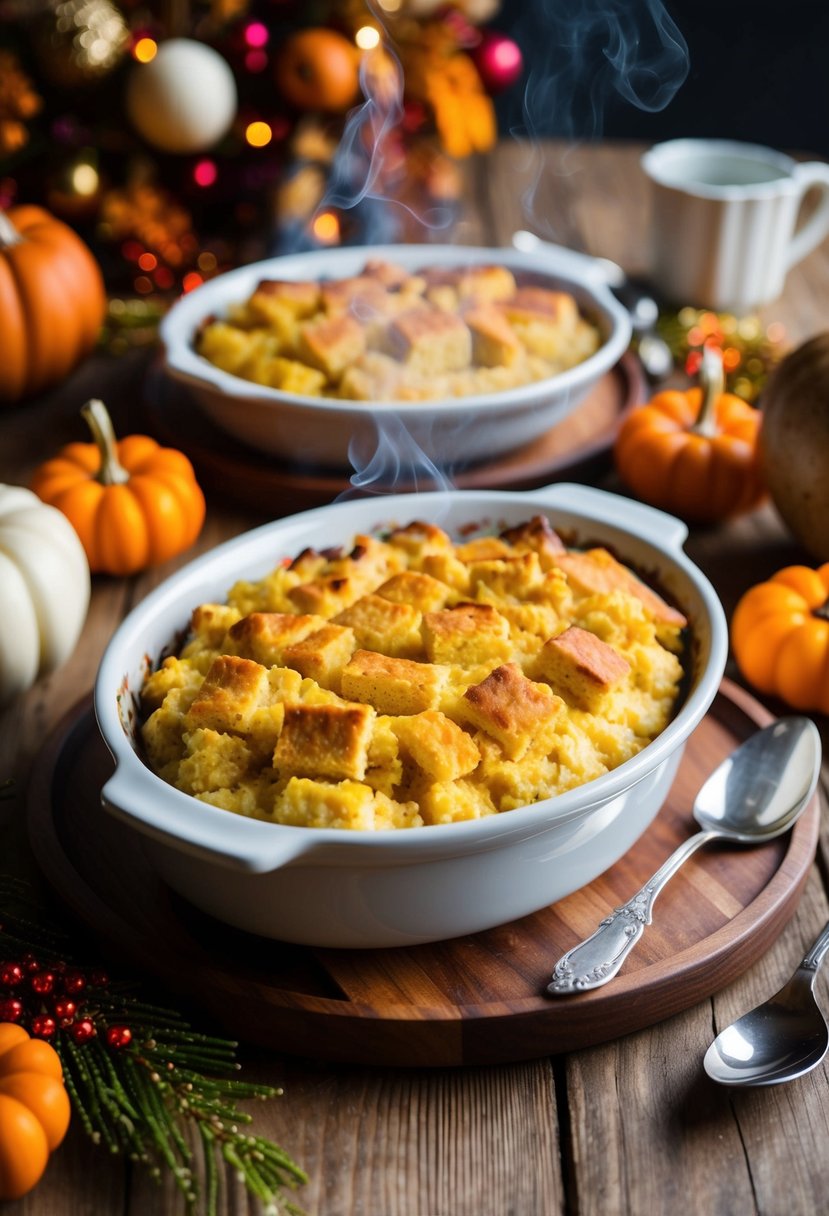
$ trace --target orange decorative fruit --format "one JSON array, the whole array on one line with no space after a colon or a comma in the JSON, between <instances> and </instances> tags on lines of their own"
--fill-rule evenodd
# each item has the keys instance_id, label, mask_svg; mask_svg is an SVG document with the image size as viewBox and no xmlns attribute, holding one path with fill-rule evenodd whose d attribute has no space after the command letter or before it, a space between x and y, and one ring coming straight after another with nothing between
<instances>
[{"instance_id":1,"label":"orange decorative fruit","mask_svg":"<svg viewBox=\"0 0 829 1216\"><path fill-rule=\"evenodd\" d=\"M323 28L310 28L297 32L286 39L277 57L275 68L276 81L285 99L298 109L337 112L345 110L357 100L360 88L358 51L344 36L332 30Z\"/></svg>"}]
</instances>

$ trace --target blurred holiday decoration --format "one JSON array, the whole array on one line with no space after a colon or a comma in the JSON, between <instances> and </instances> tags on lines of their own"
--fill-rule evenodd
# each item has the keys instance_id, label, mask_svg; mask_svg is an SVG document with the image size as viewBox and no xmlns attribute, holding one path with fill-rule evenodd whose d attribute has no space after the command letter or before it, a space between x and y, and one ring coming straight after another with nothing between
<instances>
[{"instance_id":1,"label":"blurred holiday decoration","mask_svg":"<svg viewBox=\"0 0 829 1216\"><path fill-rule=\"evenodd\" d=\"M190 547L196 541L205 518L205 501L188 458L175 449L163 447L147 435L130 435L117 442L109 414L101 400L91 400L80 410L93 435L94 444L71 443L35 470L31 488L43 501L57 506L78 533L92 571L126 576L165 561Z\"/></svg>"},{"instance_id":2,"label":"blurred holiday decoration","mask_svg":"<svg viewBox=\"0 0 829 1216\"><path fill-rule=\"evenodd\" d=\"M0 156L18 151L27 143L29 135L26 123L35 116L41 108L42 100L34 88L30 79L22 69L18 58L12 52L0 50Z\"/></svg>"},{"instance_id":3,"label":"blurred holiday decoration","mask_svg":"<svg viewBox=\"0 0 829 1216\"><path fill-rule=\"evenodd\" d=\"M209 149L227 133L235 117L237 104L237 93L234 75L225 59L211 47L190 39L174 38L162 44L148 62L136 64L130 71L126 94L126 111L136 129L154 148L173 153L193 153Z\"/></svg>"},{"instance_id":4,"label":"blurred holiday decoration","mask_svg":"<svg viewBox=\"0 0 829 1216\"><path fill-rule=\"evenodd\" d=\"M739 317L685 306L676 313L667 313L659 316L658 331L669 345L677 365L692 377L698 373L705 347L712 347L722 352L727 389L749 402L755 402L772 369L782 356L786 332L780 322L771 322L765 326L758 316Z\"/></svg>"},{"instance_id":5,"label":"blurred holiday decoration","mask_svg":"<svg viewBox=\"0 0 829 1216\"><path fill-rule=\"evenodd\" d=\"M460 177L456 161L490 148L496 136L493 95L517 82L522 70L521 50L504 33L487 27L500 5L493 0L345 0L135 0L0 0L0 209L21 198L45 206L75 228L96 253L112 296L125 302L134 294L164 301L225 269L273 253L328 245L445 239L459 215ZM123 342L140 328L119 330Z\"/></svg>"},{"instance_id":6,"label":"blurred holiday decoration","mask_svg":"<svg viewBox=\"0 0 829 1216\"><path fill-rule=\"evenodd\" d=\"M76 532L59 510L42 502L33 492L18 486L0 485L0 618L5 623L0 633L0 710L44 676L67 660L77 644L86 618L90 595L90 576L86 556Z\"/></svg>"},{"instance_id":7,"label":"blurred holiday decoration","mask_svg":"<svg viewBox=\"0 0 829 1216\"><path fill-rule=\"evenodd\" d=\"M0 898L4 910L0 941L0 1199L22 1194L35 1184L52 1148L60 1142L71 1114L101 1152L123 1154L157 1181L168 1177L182 1194L183 1210L216 1216L225 1171L243 1183L259 1211L286 1216L302 1216L288 1194L308 1180L302 1169L275 1143L249 1131L253 1116L238 1107L239 1101L273 1099L283 1091L237 1078L236 1042L194 1031L178 1011L147 1000L123 982L114 982L96 960L77 960L58 916L45 909L26 885L9 876L0 876ZM6 1105L14 1100L28 1107L23 1115ZM65 1095L46 1083L52 1077Z\"/></svg>"},{"instance_id":8,"label":"blurred holiday decoration","mask_svg":"<svg viewBox=\"0 0 829 1216\"><path fill-rule=\"evenodd\" d=\"M72 229L38 206L20 206L0 215L0 404L14 401L58 383L94 347L105 311L105 296L101 270L89 249Z\"/></svg>"}]
</instances>

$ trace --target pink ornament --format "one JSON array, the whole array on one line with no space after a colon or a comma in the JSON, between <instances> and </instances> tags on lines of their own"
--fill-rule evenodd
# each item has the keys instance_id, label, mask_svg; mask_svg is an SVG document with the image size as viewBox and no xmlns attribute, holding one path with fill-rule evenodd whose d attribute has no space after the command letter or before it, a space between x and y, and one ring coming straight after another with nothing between
<instances>
[{"instance_id":1,"label":"pink ornament","mask_svg":"<svg viewBox=\"0 0 829 1216\"><path fill-rule=\"evenodd\" d=\"M523 58L520 48L513 40L495 31L485 31L478 46L472 51L472 57L487 93L495 94L505 90L519 78L523 70Z\"/></svg>"}]
</instances>

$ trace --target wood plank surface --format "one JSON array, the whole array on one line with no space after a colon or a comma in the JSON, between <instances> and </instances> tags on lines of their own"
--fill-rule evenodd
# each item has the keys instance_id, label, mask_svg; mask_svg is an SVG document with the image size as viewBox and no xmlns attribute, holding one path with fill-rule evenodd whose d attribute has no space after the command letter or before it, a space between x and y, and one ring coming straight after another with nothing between
<instances>
[{"instance_id":1,"label":"wood plank surface","mask_svg":"<svg viewBox=\"0 0 829 1216\"><path fill-rule=\"evenodd\" d=\"M720 1216L817 1216L829 1210L828 1080L825 1066L790 1086L728 1094L708 1083L701 1069L702 1052L718 1029L780 986L826 919L829 838L823 826L818 860L798 912L766 955L728 989L658 1026L588 1050L522 1064L470 1069L400 1070L323 1064L281 1056L279 1051L243 1051L244 1076L284 1084L285 1097L256 1107L256 1129L273 1136L306 1167L311 1181L297 1197L310 1216L638 1216L690 1212ZM536 150L507 143L487 158L466 165L467 198L458 240L500 244L519 226L617 261L634 273L646 269L647 192L637 164L642 149L632 145L542 145ZM36 686L0 719L0 775L17 779L16 797L0 805L3 867L36 876L24 831L24 793L34 755L63 714L91 687L100 653L122 614L172 569L224 538L263 521L268 511L236 507L211 493L207 525L196 549L165 567L130 580L96 578L92 608L79 647L64 668ZM70 439L86 438L77 410L89 395L107 399L120 426L136 417L136 388L148 358L135 352L119 360L96 355L54 392L4 412L0 420L0 481L25 484L34 466ZM184 1215L183 1203L168 1184L159 1189L140 1172L90 1146L76 1124L35 1192L2 1210L12 1216ZM728 526L692 532L687 551L712 578L729 612L748 584L803 556L769 506ZM764 314L783 323L793 344L825 328L829 310L829 247L826 243L790 272L783 297ZM222 1195L219 1216L261 1215L230 1178ZM819 998L829 1008L826 978L820 977ZM826 745L826 719L817 718Z\"/></svg>"}]
</instances>

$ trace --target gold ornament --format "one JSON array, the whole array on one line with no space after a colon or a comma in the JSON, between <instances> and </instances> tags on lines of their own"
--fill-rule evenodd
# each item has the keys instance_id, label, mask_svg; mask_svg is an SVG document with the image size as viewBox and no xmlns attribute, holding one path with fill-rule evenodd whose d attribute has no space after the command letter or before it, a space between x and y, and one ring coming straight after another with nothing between
<instances>
[{"instance_id":1,"label":"gold ornament","mask_svg":"<svg viewBox=\"0 0 829 1216\"><path fill-rule=\"evenodd\" d=\"M48 13L41 22L36 41L38 53L44 71L52 83L64 87L72 87L93 82L105 77L117 66L125 52L130 32L123 17L111 0L51 0Z\"/></svg>"}]
</instances>

